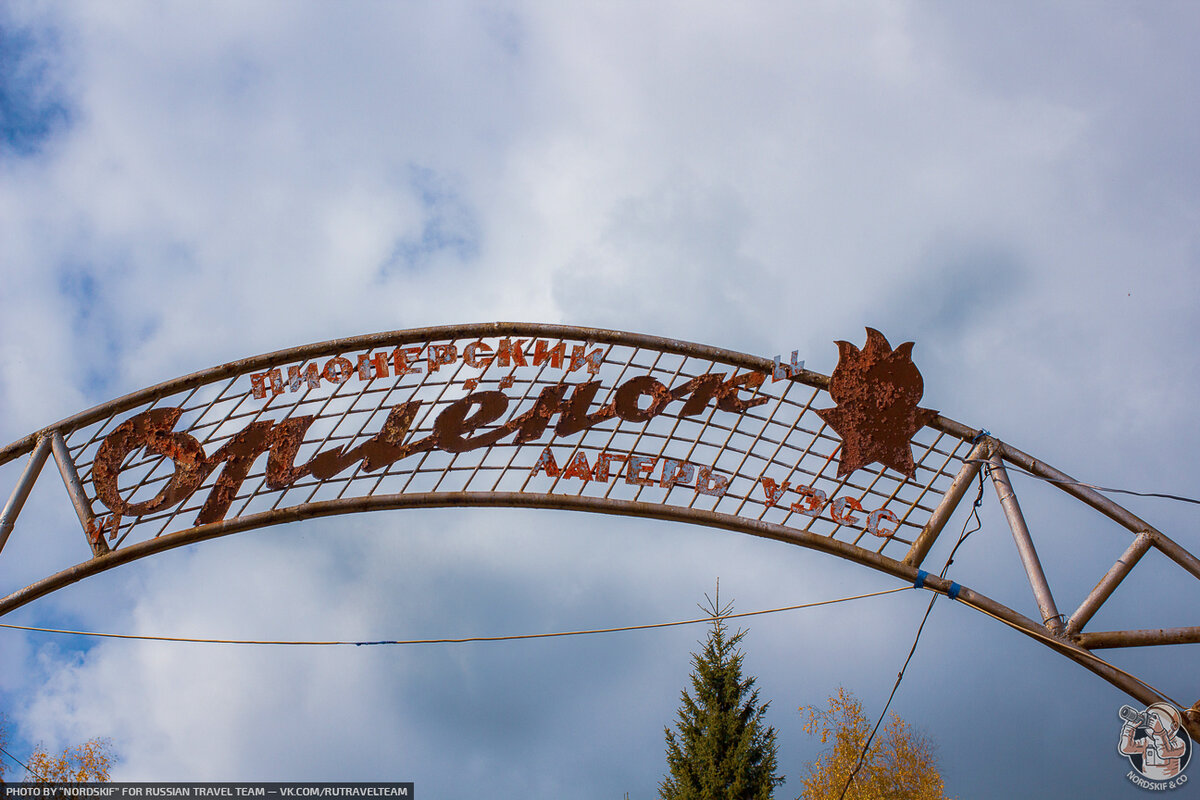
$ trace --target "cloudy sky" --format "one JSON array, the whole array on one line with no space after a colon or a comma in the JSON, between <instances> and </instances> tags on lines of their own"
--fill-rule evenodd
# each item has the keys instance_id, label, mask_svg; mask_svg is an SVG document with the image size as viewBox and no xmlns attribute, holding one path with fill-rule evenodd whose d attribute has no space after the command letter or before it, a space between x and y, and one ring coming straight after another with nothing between
<instances>
[{"instance_id":1,"label":"cloudy sky","mask_svg":"<svg viewBox=\"0 0 1200 800\"><path fill-rule=\"evenodd\" d=\"M237 358L335 337L448 323L505 320L565 323L652 333L767 356L798 349L812 370L832 371L838 338L861 342L866 324L915 345L928 405L1097 485L1194 495L1200 306L1199 7L1192 3L773 2L15 3L0 5L0 435L4 443L123 393ZM413 780L422 797L651 798L664 771L663 726L671 723L702 626L544 641L395 648L281 649L87 640L0 630L0 705L11 721L14 753L108 735L120 754L115 780ZM543 511L449 509L374 513L284 526L169 552L82 582L7 616L5 622L143 634L231 638L368 639L507 634L640 624L689 618L714 584L744 612L897 587L896 580L825 555L737 534L660 522ZM1047 648L946 599L936 605L892 709L937 741L948 792L962 797L1133 796L1117 746L1122 693ZM743 647L779 734L782 797L796 796L804 766L818 752L797 711L847 686L877 715L911 644L929 595L917 592L752 619ZM1129 543L1123 530L1035 480L1013 477L1061 608L1072 609ZM78 525L52 467L43 476L0 561L0 594L29 583L79 540ZM1096 618L1094 629L1194 625L1200 587L1153 553ZM959 553L950 576L1033 617L1037 611L990 487L979 531ZM1105 653L1186 705L1200 697L1200 644ZM1194 505L1133 498L1127 505L1194 552L1200 551ZM22 464L0 467L0 493L7 497Z\"/></svg>"}]
</instances>

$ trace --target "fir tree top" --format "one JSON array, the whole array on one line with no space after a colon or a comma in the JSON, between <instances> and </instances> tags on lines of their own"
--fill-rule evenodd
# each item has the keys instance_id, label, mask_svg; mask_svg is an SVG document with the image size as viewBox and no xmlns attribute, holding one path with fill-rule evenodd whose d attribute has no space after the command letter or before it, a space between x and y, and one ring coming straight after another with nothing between
<instances>
[{"instance_id":1,"label":"fir tree top","mask_svg":"<svg viewBox=\"0 0 1200 800\"><path fill-rule=\"evenodd\" d=\"M784 782L784 777L775 777L777 754L776 730L765 724L763 719L770 702L760 704L754 676L742 676L743 654L737 647L746 634L745 629L729 636L723 618L731 613L732 605L719 606L719 583L716 599L703 609L714 617L708 635L699 653L692 654L691 693L683 690L675 730L665 728L668 774L659 785L662 800L766 800L773 797L774 787Z\"/></svg>"}]
</instances>

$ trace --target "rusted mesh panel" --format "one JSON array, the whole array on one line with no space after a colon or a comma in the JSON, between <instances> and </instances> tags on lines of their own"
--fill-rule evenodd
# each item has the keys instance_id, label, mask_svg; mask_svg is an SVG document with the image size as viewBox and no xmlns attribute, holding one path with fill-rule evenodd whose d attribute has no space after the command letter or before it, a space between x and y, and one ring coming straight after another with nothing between
<instances>
[{"instance_id":1,"label":"rusted mesh panel","mask_svg":"<svg viewBox=\"0 0 1200 800\"><path fill-rule=\"evenodd\" d=\"M961 465L968 446L961 439L925 427L912 441L916 473L911 480L875 464L837 479L839 439L815 411L834 405L825 391L788 378L753 371L679 349L677 353L617 342L497 337L448 339L365 349L278 364L183 391L68 433L67 440L92 506L113 547L214 521L334 499L431 492L497 492L552 493L671 505L761 520L847 541L900 558ZM160 434L166 438L193 437L208 465L204 478L176 502L153 502L178 490L180 460L141 446L123 452L112 444L152 409L175 418ZM102 499L119 499L119 519ZM96 484L113 483L105 495ZM304 467L324 461L324 470Z\"/></svg>"}]
</instances>

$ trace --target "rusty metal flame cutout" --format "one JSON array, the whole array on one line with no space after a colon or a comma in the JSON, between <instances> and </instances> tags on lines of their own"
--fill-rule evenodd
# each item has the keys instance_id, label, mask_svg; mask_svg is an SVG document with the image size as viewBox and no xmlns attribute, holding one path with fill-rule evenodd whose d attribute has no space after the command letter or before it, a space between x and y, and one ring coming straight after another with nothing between
<instances>
[{"instance_id":1,"label":"rusty metal flame cutout","mask_svg":"<svg viewBox=\"0 0 1200 800\"><path fill-rule=\"evenodd\" d=\"M17 484L0 512L1 551L44 464L53 459L83 530L79 550L91 556L0 598L0 617L70 583L155 553L233 533L321 516L376 510L441 506L512 506L642 516L738 531L824 552L949 596L1037 639L1148 705L1169 698L1091 654L1094 648L1200 643L1200 626L1109 631L1083 630L1151 547L1200 580L1200 559L1162 532L1085 484L994 437L918 406L924 388L907 343L893 349L882 334L868 327L864 348L839 340L840 360L831 377L807 371L794 352L791 364L693 343L596 328L499 322L394 331L307 345L236 361L159 384L70 417L0 448L0 478L13 474ZM1037 475L1119 525L1134 540L1070 616L1059 614L1004 463ZM974 589L920 569L984 463L998 493L1043 621L1036 621ZM1200 702L1184 716L1192 736L1200 741Z\"/></svg>"},{"instance_id":2,"label":"rusty metal flame cutout","mask_svg":"<svg viewBox=\"0 0 1200 800\"><path fill-rule=\"evenodd\" d=\"M843 477L873 462L879 462L911 479L916 470L910 444L914 435L937 416L937 411L919 408L917 404L923 395L923 378L911 359L912 341L893 349L879 330L867 327L867 341L863 350L846 341L837 341L840 355L838 364L831 376L829 392L837 407L816 411L838 434L843 441L837 473L838 478Z\"/></svg>"}]
</instances>

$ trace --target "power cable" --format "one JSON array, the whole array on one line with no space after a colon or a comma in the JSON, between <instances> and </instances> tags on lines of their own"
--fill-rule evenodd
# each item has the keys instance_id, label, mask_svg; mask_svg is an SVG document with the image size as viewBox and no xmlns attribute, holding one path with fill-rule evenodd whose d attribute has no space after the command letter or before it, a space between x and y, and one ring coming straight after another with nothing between
<instances>
[{"instance_id":1,"label":"power cable","mask_svg":"<svg viewBox=\"0 0 1200 800\"><path fill-rule=\"evenodd\" d=\"M864 764L871 744L892 702L916 649L919 640L932 609L940 594L935 592L931 598L915 636L909 652L898 674L888 699L871 732L867 738L855 766L849 775L838 800L844 800L847 791ZM973 504L971 513L964 522L963 529L939 576L944 578L960 545L973 533L981 529L982 524L977 512L982 504L984 489L982 471L979 475L979 488ZM967 527L973 518L977 526L968 531Z\"/></svg>"},{"instance_id":2,"label":"power cable","mask_svg":"<svg viewBox=\"0 0 1200 800\"><path fill-rule=\"evenodd\" d=\"M1185 708L1164 693L1142 680L1085 649L1076 649L1048 635L1022 627L964 599L961 601L1016 630L1036 637L1060 651L1080 655L1127 677L1179 708ZM850 774L839 798L843 800L854 778L862 768L871 743L899 687L933 606L941 593L934 593L916 633L913 644L896 680L885 706L865 744L855 767ZM958 549L969 536L981 529L982 525L978 512L983 500L984 486L984 472L990 475L990 466L984 461L984 470L979 473L979 485L970 516L964 522L963 530L939 575L944 579ZM1106 490L1093 486L1072 481L1057 481L1045 479L1057 483L1071 483L1102 491L1116 491L1134 494L1145 494L1121 490ZM1193 502L1198 501L1167 495L1144 495L1165 497ZM966 529L973 518L976 527ZM1040 476L1022 469L1027 474L1036 478Z\"/></svg>"},{"instance_id":3,"label":"power cable","mask_svg":"<svg viewBox=\"0 0 1200 800\"><path fill-rule=\"evenodd\" d=\"M960 597L959 601L1016 630L1038 639L1060 652L1074 656L1079 656L1103 666L1137 683L1149 691L1183 710L1187 707L1155 687L1145 681L1098 656L1086 649L1073 647L1061 640L1035 630L1028 629L998 615L979 605L974 604L970 600Z\"/></svg>"},{"instance_id":4,"label":"power cable","mask_svg":"<svg viewBox=\"0 0 1200 800\"><path fill-rule=\"evenodd\" d=\"M47 781L48 779L44 776L38 773L31 768L15 756L2 747L0 747L0 753L6 755L40 781Z\"/></svg>"},{"instance_id":5,"label":"power cable","mask_svg":"<svg viewBox=\"0 0 1200 800\"><path fill-rule=\"evenodd\" d=\"M905 586L898 588L822 601L770 609L678 621L609 628L498 636L401 640L357 641L267 640L216 639L139 635L57 629L0 623L1 628L48 633L122 639L213 644L252 645L313 646L366 646L389 645L452 644L478 642L523 640L655 629L761 615L816 607L906 591L915 587Z\"/></svg>"},{"instance_id":6,"label":"power cable","mask_svg":"<svg viewBox=\"0 0 1200 800\"><path fill-rule=\"evenodd\" d=\"M1100 486L1075 480L1057 479L1037 474L1016 464L1009 463L1006 468L1014 469L1023 474L1052 484L1084 487L1103 493L1116 493L1144 497L1167 499L1188 503L1200 505L1200 499L1166 493L1146 492ZM976 463L987 464L987 460L977 459L967 459L965 463Z\"/></svg>"}]
</instances>

